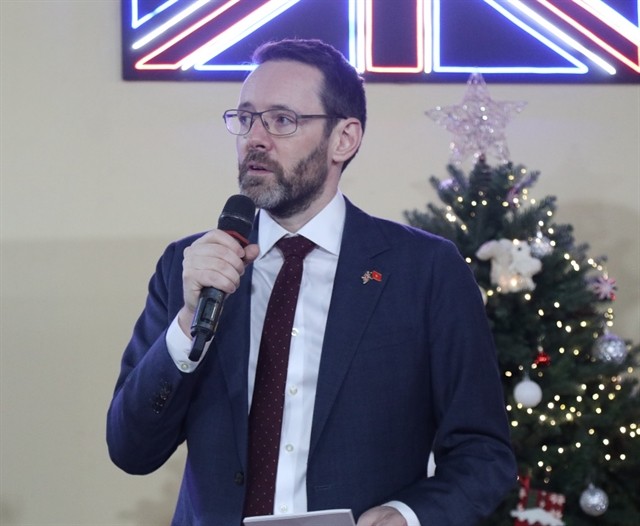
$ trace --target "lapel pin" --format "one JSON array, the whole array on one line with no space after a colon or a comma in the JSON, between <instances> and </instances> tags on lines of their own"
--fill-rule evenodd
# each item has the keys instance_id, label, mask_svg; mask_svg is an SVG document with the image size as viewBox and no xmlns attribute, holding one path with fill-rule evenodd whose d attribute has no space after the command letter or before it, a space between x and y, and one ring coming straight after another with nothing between
<instances>
[{"instance_id":1,"label":"lapel pin","mask_svg":"<svg viewBox=\"0 0 640 526\"><path fill-rule=\"evenodd\" d=\"M382 279L382 274L377 271L373 270L371 271L366 271L361 278L362 279L362 283L365 284L372 280L380 282Z\"/></svg>"}]
</instances>

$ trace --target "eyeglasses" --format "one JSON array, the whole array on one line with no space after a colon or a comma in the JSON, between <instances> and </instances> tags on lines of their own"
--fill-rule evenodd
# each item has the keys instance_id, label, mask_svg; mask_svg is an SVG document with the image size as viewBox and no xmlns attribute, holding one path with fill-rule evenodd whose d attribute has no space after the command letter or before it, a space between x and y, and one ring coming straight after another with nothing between
<instances>
[{"instance_id":1,"label":"eyeglasses","mask_svg":"<svg viewBox=\"0 0 640 526\"><path fill-rule=\"evenodd\" d=\"M300 118L301 119L324 118L329 119L343 119L347 117L339 115L313 114L300 115L291 110L281 109L272 109L261 112L254 112L246 110L231 109L224 112L223 117L228 131L235 135L244 135L249 132L254 122L256 117L259 117L264 127L268 133L274 136L284 136L291 135L296 132Z\"/></svg>"}]
</instances>

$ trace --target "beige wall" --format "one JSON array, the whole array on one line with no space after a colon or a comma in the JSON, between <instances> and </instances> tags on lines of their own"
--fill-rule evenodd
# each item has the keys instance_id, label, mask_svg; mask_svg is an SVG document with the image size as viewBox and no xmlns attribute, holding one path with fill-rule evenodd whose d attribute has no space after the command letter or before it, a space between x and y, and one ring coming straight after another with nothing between
<instances>
[{"instance_id":1,"label":"beige wall","mask_svg":"<svg viewBox=\"0 0 640 526\"><path fill-rule=\"evenodd\" d=\"M123 349L144 300L147 280L162 249L172 239L213 226L225 199L236 190L233 140L224 130L220 116L224 109L235 106L238 83L126 83L119 79L119 1L0 0L2 25L1 320L1 524L6 525L166 525L173 507L182 461L179 455L156 474L146 477L125 476L109 463L104 440L104 419ZM525 100L529 104L507 129L513 160L543 172L534 196L555 195L559 198L558 220L574 224L577 241L591 243L593 255L608 254L610 273L619 283L615 332L627 338L640 341L640 158L640 86L489 85L495 100ZM446 176L449 134L424 116L424 110L461 101L465 85L370 85L370 124L361 154L345 174L343 189L356 203L378 215L402 221L403 210L422 207L436 199L427 179L431 175Z\"/></svg>"}]
</instances>

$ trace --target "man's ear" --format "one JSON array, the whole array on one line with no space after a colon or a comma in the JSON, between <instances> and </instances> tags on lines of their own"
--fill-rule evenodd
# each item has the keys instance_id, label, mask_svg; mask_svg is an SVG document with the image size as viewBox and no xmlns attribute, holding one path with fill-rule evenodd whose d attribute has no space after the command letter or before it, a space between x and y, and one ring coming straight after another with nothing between
<instances>
[{"instance_id":1,"label":"man's ear","mask_svg":"<svg viewBox=\"0 0 640 526\"><path fill-rule=\"evenodd\" d=\"M361 144L363 133L361 124L359 120L354 118L347 118L339 121L333 131L332 138L333 136L332 145L333 143L332 160L337 163L345 162L356 154Z\"/></svg>"}]
</instances>

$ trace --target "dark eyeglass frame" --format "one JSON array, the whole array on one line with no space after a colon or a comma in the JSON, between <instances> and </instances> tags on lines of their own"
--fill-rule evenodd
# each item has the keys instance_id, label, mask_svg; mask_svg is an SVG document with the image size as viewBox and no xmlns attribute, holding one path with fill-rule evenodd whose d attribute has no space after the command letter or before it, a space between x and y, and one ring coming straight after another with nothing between
<instances>
[{"instance_id":1,"label":"dark eyeglass frame","mask_svg":"<svg viewBox=\"0 0 640 526\"><path fill-rule=\"evenodd\" d=\"M249 110L239 109L230 109L225 111L222 116L228 132L234 135L241 136L248 134L252 127L257 117L259 117L265 130L271 135L278 137L283 137L292 135L297 131L300 119L312 119L316 118L335 119L346 119L347 117L337 114L299 114L292 110L288 109L273 108L260 112L254 112ZM282 112L295 117L295 127L293 131L283 134L275 133L264 120L263 113ZM251 119L250 123L246 131L239 133L232 131L229 126L228 118L236 117L240 114L250 115Z\"/></svg>"}]
</instances>

